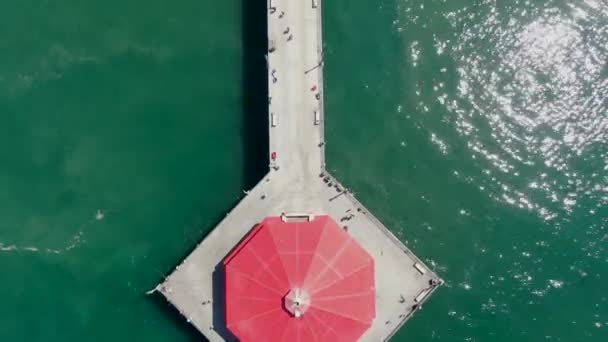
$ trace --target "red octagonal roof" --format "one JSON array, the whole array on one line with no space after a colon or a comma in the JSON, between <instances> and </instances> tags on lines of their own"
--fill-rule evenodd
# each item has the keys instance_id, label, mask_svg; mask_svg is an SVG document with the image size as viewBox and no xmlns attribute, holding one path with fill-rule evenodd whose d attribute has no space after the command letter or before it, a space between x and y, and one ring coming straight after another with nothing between
<instances>
[{"instance_id":1,"label":"red octagonal roof","mask_svg":"<svg viewBox=\"0 0 608 342\"><path fill-rule=\"evenodd\" d=\"M279 217L269 217L255 227L225 260L226 302L226 325L242 342L315 341L319 342L332 341L355 341L369 328L375 316L374 262L369 254L328 216L318 216L308 222L285 222Z\"/></svg>"}]
</instances>

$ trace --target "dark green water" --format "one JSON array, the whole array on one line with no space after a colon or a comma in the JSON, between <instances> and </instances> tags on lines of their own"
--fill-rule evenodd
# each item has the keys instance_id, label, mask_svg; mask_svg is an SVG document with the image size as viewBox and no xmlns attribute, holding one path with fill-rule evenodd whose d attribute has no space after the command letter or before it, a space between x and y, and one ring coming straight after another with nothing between
<instances>
[{"instance_id":1,"label":"dark green water","mask_svg":"<svg viewBox=\"0 0 608 342\"><path fill-rule=\"evenodd\" d=\"M608 5L604 0L519 1L515 0L381 1L324 0L328 166L392 229L448 282L397 336L394 341L607 341L608 335ZM162 301L143 294L161 280L263 173L266 155L263 63L264 1L145 1L7 0L0 8L0 341L195 341L199 337Z\"/></svg>"}]
</instances>

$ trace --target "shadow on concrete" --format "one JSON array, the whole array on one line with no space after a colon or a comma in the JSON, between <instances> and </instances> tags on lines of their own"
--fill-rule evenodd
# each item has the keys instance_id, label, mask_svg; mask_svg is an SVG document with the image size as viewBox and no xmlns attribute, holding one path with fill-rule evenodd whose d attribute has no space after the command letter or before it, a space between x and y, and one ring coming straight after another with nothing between
<instances>
[{"instance_id":1,"label":"shadow on concrete","mask_svg":"<svg viewBox=\"0 0 608 342\"><path fill-rule=\"evenodd\" d=\"M227 342L238 341L226 327L225 316L225 286L223 260L214 270L212 277L212 304L215 315L213 321L214 328ZM184 333L188 341L208 341L192 324L188 323L186 318L181 315L177 309L170 303L165 298L160 292L154 292L151 296L154 305L170 319L180 331ZM179 259L179 264L194 251L198 246L198 244L188 249ZM174 271L175 265L164 272L165 276L159 277L155 284L160 284L164 282L166 276ZM227 209L226 211L218 215L219 216L213 221L218 223L229 213L231 209ZM231 208L239 204L237 200Z\"/></svg>"},{"instance_id":2,"label":"shadow on concrete","mask_svg":"<svg viewBox=\"0 0 608 342\"><path fill-rule=\"evenodd\" d=\"M266 57L268 46L267 21L267 0L242 0L242 10L243 68L242 89L243 93L242 122L243 147L244 155L244 187L249 189L256 185L269 170L268 159L269 144L268 131L268 98L269 94L268 89L267 62Z\"/></svg>"},{"instance_id":3,"label":"shadow on concrete","mask_svg":"<svg viewBox=\"0 0 608 342\"><path fill-rule=\"evenodd\" d=\"M213 320L213 325L216 332L227 342L235 342L239 340L229 331L226 325L225 302L225 268L224 268L223 262L217 265L213 273L213 300L212 302L214 315Z\"/></svg>"},{"instance_id":4,"label":"shadow on concrete","mask_svg":"<svg viewBox=\"0 0 608 342\"><path fill-rule=\"evenodd\" d=\"M214 312L213 323L214 328L218 334L228 342L238 341L238 338L233 333L228 330L226 323L226 309L225 305L226 301L226 295L225 291L226 287L225 280L225 268L224 263L226 260L235 250L239 246L244 242L257 225L256 223L235 245L215 268L212 276L213 282L212 286L213 312Z\"/></svg>"},{"instance_id":5,"label":"shadow on concrete","mask_svg":"<svg viewBox=\"0 0 608 342\"><path fill-rule=\"evenodd\" d=\"M212 277L212 303L214 312L217 313L213 321L214 328L227 342L238 341L226 328L225 315L225 288L223 261L214 269ZM172 304L168 302L160 292L155 292L150 296L156 306L185 334L189 341L208 341L192 324L188 323L186 318L181 315L177 309ZM217 216L213 221L218 223L237 205L240 200L237 200L231 207ZM164 274L153 284L160 284L165 281L165 277L174 271L175 267L174 265L163 273L159 272L159 274ZM178 258L180 264L184 260L198 247L198 244L191 247Z\"/></svg>"}]
</instances>

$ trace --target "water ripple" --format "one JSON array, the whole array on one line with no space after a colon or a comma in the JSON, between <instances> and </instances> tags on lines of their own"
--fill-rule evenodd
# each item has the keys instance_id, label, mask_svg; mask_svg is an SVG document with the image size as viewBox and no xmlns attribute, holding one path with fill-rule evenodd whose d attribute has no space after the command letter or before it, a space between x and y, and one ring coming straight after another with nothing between
<instances>
[{"instance_id":1,"label":"water ripple","mask_svg":"<svg viewBox=\"0 0 608 342\"><path fill-rule=\"evenodd\" d=\"M445 14L445 18L455 27L464 28L455 43L450 45L450 53L455 61L458 78L456 94L451 97L446 93L439 96L437 100L455 115L455 127L475 157L480 157L489 164L482 175L497 200L534 211L548 221L557 218L568 219L581 200L596 202L597 209L608 204L608 148L608 78L606 61L608 56L608 4L593 0L568 5L566 9L548 6L537 8L526 2L516 2L512 8L499 9L495 1L484 1L475 12L465 8ZM437 55L443 54L447 46L437 39L435 46Z\"/></svg>"}]
</instances>

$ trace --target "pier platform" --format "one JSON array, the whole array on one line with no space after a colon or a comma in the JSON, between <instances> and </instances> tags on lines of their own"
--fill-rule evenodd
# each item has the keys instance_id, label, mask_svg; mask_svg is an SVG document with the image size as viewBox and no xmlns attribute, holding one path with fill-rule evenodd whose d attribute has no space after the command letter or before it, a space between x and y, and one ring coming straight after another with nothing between
<instances>
[{"instance_id":1,"label":"pier platform","mask_svg":"<svg viewBox=\"0 0 608 342\"><path fill-rule=\"evenodd\" d=\"M277 216L283 213L305 213L315 215L329 215L345 229L375 260L376 317L372 325L361 338L361 342L387 341L422 305L438 287L443 282L357 200L348 189L326 171L324 163L323 102L323 57L321 29L321 0L268 0L268 27L269 45L268 62L269 106L269 172L193 251L157 288L176 309L211 342L236 340L225 326L223 260L256 225L268 216Z\"/></svg>"}]
</instances>

